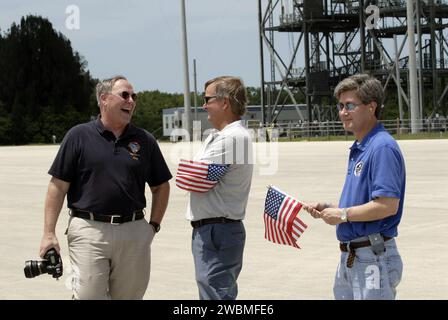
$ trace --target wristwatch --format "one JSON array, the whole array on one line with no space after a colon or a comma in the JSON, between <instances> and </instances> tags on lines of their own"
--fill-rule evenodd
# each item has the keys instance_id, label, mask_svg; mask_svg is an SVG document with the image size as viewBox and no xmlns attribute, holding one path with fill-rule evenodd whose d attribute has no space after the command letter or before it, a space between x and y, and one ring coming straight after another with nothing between
<instances>
[{"instance_id":1,"label":"wristwatch","mask_svg":"<svg viewBox=\"0 0 448 320\"><path fill-rule=\"evenodd\" d=\"M150 221L149 224L151 224L154 229L154 230L156 233L160 231L160 224L154 221Z\"/></svg>"},{"instance_id":2,"label":"wristwatch","mask_svg":"<svg viewBox=\"0 0 448 320\"><path fill-rule=\"evenodd\" d=\"M347 222L348 220L347 212L347 208L343 208L341 214L341 216L340 217L343 222Z\"/></svg>"}]
</instances>

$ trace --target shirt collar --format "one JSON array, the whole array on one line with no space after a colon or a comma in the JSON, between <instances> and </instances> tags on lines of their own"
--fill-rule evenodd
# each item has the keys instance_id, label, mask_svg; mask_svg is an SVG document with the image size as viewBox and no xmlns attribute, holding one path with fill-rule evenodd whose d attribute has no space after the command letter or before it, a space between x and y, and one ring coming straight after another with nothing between
<instances>
[{"instance_id":1,"label":"shirt collar","mask_svg":"<svg viewBox=\"0 0 448 320\"><path fill-rule=\"evenodd\" d=\"M220 131L218 131L218 134L223 134L227 131L232 129L233 128L240 127L242 126L242 122L241 120L237 120L227 125Z\"/></svg>"},{"instance_id":2,"label":"shirt collar","mask_svg":"<svg viewBox=\"0 0 448 320\"><path fill-rule=\"evenodd\" d=\"M99 133L102 135L106 132L108 132L112 133L112 132L106 129L103 124L101 120L101 115L98 115L96 121L95 119L94 124ZM124 137L128 135L135 134L136 132L136 128L130 123L129 123L124 130L120 138Z\"/></svg>"},{"instance_id":3,"label":"shirt collar","mask_svg":"<svg viewBox=\"0 0 448 320\"><path fill-rule=\"evenodd\" d=\"M350 148L351 150L356 149L363 151L367 148L370 143L371 140L378 132L385 131L384 127L382 123L377 123L373 129L368 132L368 134L363 138L361 142L358 143L357 141L354 142Z\"/></svg>"},{"instance_id":4,"label":"shirt collar","mask_svg":"<svg viewBox=\"0 0 448 320\"><path fill-rule=\"evenodd\" d=\"M100 134L103 134L106 130L103 124L100 119L101 117L99 114L94 122L94 124L96 128Z\"/></svg>"}]
</instances>

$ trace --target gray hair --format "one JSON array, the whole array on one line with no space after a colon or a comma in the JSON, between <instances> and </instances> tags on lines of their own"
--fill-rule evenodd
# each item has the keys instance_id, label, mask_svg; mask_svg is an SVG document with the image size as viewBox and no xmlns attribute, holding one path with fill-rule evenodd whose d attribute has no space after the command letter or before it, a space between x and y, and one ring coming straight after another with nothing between
<instances>
[{"instance_id":1,"label":"gray hair","mask_svg":"<svg viewBox=\"0 0 448 320\"><path fill-rule=\"evenodd\" d=\"M209 85L215 83L216 87L216 96L220 98L229 98L231 109L233 113L240 116L244 115L246 111L246 107L248 100L246 89L244 83L242 79L238 77L228 76L222 76L210 80L205 83L205 91Z\"/></svg>"},{"instance_id":2,"label":"gray hair","mask_svg":"<svg viewBox=\"0 0 448 320\"><path fill-rule=\"evenodd\" d=\"M377 106L375 111L375 115L378 120L380 115L382 107L383 109L384 91L381 83L379 80L368 74L357 74L346 78L341 81L335 88L334 93L335 98L339 100L340 95L344 92L349 91L355 90L358 97L363 104L367 104L373 101L376 102Z\"/></svg>"},{"instance_id":3,"label":"gray hair","mask_svg":"<svg viewBox=\"0 0 448 320\"><path fill-rule=\"evenodd\" d=\"M118 75L111 78L105 79L99 82L96 86L96 95L98 106L100 106L100 98L102 94L107 93L111 93L113 87L116 82L120 80L127 80L124 76L120 75Z\"/></svg>"}]
</instances>

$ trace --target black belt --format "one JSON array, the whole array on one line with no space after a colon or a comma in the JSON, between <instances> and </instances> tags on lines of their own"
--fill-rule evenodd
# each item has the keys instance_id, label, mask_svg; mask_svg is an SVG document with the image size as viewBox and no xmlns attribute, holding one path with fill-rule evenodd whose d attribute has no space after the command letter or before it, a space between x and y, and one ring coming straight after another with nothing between
<instances>
[{"instance_id":1,"label":"black belt","mask_svg":"<svg viewBox=\"0 0 448 320\"><path fill-rule=\"evenodd\" d=\"M193 228L197 228L203 225L217 223L230 223L239 222L242 220L235 220L222 217L219 217L215 218L209 218L195 221L191 221L191 224Z\"/></svg>"},{"instance_id":2,"label":"black belt","mask_svg":"<svg viewBox=\"0 0 448 320\"><path fill-rule=\"evenodd\" d=\"M143 218L145 214L142 210L135 211L134 213L125 215L124 216L120 215L105 215L94 213L87 211L76 209L71 209L70 216L77 217L89 220L104 222L112 224L120 224L131 221L139 220Z\"/></svg>"}]
</instances>

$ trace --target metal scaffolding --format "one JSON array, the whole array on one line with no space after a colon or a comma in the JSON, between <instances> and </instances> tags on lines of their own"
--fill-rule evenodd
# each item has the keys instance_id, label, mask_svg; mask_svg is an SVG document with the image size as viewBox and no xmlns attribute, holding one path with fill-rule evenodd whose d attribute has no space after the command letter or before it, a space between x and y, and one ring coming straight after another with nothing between
<instances>
[{"instance_id":1,"label":"metal scaffolding","mask_svg":"<svg viewBox=\"0 0 448 320\"><path fill-rule=\"evenodd\" d=\"M337 120L337 113L334 107L333 90L338 82L350 75L362 72L370 73L382 81L385 89L394 90L400 103L400 119L406 114L410 119L409 76L409 51L405 45L408 39L407 16L407 4L413 5L415 32L416 68L418 72L417 118L421 119L425 114L430 116L438 112L446 113L448 65L444 60L448 53L448 44L445 34L448 16L448 1L436 0L359 0L259 0L260 49L261 65L262 110L263 116L262 120L265 125L274 123L285 104L297 104L297 100L304 98L308 109L308 121ZM424 88L432 88L432 97L424 96ZM267 78L265 73L266 65L270 68Z\"/></svg>"}]
</instances>

